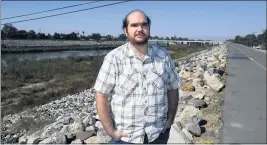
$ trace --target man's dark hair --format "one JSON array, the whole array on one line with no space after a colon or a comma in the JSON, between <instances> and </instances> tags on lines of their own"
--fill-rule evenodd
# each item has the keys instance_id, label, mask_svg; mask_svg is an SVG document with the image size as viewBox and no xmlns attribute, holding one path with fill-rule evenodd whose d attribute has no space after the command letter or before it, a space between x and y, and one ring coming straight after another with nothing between
<instances>
[{"instance_id":1,"label":"man's dark hair","mask_svg":"<svg viewBox=\"0 0 267 145\"><path fill-rule=\"evenodd\" d=\"M128 21L128 16L134 12L136 12L137 11L142 13L146 16L149 27L150 27L151 23L151 20L150 19L143 11L139 10L134 10L130 12L125 16L125 18L123 20L123 29L127 27L129 22Z\"/></svg>"}]
</instances>

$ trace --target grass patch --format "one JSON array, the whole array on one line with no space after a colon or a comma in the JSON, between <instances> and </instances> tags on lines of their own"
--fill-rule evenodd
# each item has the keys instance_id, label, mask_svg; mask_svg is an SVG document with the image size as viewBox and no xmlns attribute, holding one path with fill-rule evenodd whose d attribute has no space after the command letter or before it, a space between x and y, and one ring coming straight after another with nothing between
<instances>
[{"instance_id":1,"label":"grass patch","mask_svg":"<svg viewBox=\"0 0 267 145\"><path fill-rule=\"evenodd\" d=\"M94 83L101 65L103 61L103 56L101 57L70 57L67 59L50 59L39 61L30 61L26 60L21 62L11 63L6 66L2 66L1 73L2 71L1 83L2 81L1 87L2 91L1 98L1 115L4 116L10 114L17 113L24 110L38 105L42 105L65 96L69 94L73 94L78 93L86 89L91 88ZM38 83L38 85L34 84Z\"/></svg>"},{"instance_id":2,"label":"grass patch","mask_svg":"<svg viewBox=\"0 0 267 145\"><path fill-rule=\"evenodd\" d=\"M174 59L178 59L186 56L190 54L204 50L209 48L212 46L207 45L203 46L194 44L195 45L192 45L188 46L190 45L180 44L169 44L168 48L167 46L166 48L166 44L160 43L158 44L162 47L163 47L172 52L171 55L172 58Z\"/></svg>"}]
</instances>

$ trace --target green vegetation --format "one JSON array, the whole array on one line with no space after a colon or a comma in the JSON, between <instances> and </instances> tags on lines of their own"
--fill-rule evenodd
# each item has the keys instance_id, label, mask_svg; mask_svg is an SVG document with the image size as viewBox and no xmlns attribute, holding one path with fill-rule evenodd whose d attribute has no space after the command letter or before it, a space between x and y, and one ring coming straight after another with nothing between
<instances>
[{"instance_id":1,"label":"green vegetation","mask_svg":"<svg viewBox=\"0 0 267 145\"><path fill-rule=\"evenodd\" d=\"M186 56L193 53L201 51L205 49L207 49L211 47L210 45L205 45L201 46L196 44L190 46L182 44L169 44L167 48L167 50L171 51L172 53L171 52L171 57L174 59L178 59ZM166 44L160 43L159 45L166 48Z\"/></svg>"},{"instance_id":2,"label":"green vegetation","mask_svg":"<svg viewBox=\"0 0 267 145\"><path fill-rule=\"evenodd\" d=\"M229 40L232 42L242 44L248 46L248 47L255 46L263 45L265 50L266 48L267 50L267 28L262 34L258 34L257 36L254 34L249 34L244 37L237 35L234 40Z\"/></svg>"},{"instance_id":3,"label":"green vegetation","mask_svg":"<svg viewBox=\"0 0 267 145\"><path fill-rule=\"evenodd\" d=\"M13 63L10 63L6 66L2 65L1 71L2 75L1 80L1 115L3 116L12 113L20 112L28 108L33 107L37 105L41 105L65 96L69 94L72 94L80 92L86 89L91 88L94 83L96 77L101 65L103 57L99 58L95 57L71 57L66 60L62 59L58 59L52 60L51 59L40 61L25 61Z\"/></svg>"}]
</instances>

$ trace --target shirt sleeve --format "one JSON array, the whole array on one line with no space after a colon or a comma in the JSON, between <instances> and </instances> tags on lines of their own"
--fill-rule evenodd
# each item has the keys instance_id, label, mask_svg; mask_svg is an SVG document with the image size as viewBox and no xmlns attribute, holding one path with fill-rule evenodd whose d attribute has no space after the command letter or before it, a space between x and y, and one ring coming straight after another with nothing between
<instances>
[{"instance_id":1,"label":"shirt sleeve","mask_svg":"<svg viewBox=\"0 0 267 145\"><path fill-rule=\"evenodd\" d=\"M169 75L167 85L167 90L171 90L178 89L179 87L180 80L179 79L178 74L177 70L178 71L175 66L174 62L169 54L168 55L168 61Z\"/></svg>"},{"instance_id":2,"label":"shirt sleeve","mask_svg":"<svg viewBox=\"0 0 267 145\"><path fill-rule=\"evenodd\" d=\"M96 91L108 96L114 87L115 85L115 81L116 77L115 73L116 71L115 62L112 56L110 55L106 55L104 59L103 63L100 69L97 77L96 80L94 87L95 91Z\"/></svg>"}]
</instances>

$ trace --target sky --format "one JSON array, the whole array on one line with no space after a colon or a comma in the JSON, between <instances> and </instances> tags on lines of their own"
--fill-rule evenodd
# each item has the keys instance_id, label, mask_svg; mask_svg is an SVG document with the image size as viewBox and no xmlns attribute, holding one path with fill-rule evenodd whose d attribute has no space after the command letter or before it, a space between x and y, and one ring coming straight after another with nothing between
<instances>
[{"instance_id":1,"label":"sky","mask_svg":"<svg viewBox=\"0 0 267 145\"><path fill-rule=\"evenodd\" d=\"M48 34L49 33L53 35L55 32L62 33L80 32L84 31L86 36L95 33L99 33L102 35L110 35L117 36L123 32L122 27L122 21L126 14L132 10L137 9L144 11L150 18L152 22L151 27L151 36L169 37L173 36L194 39L217 40L222 40L233 39L237 35L243 36L254 33L259 34L266 29L266 1L133 1L115 5L64 15L42 19L18 23L14 23L13 25L20 30L31 30ZM72 5L88 2L89 1L16 1L1 1L1 19L14 16L36 12ZM5 20L1 20L1 24L22 20L34 18L67 12L113 3L118 1L101 1L101 2L70 8L35 15L24 17Z\"/></svg>"}]
</instances>

